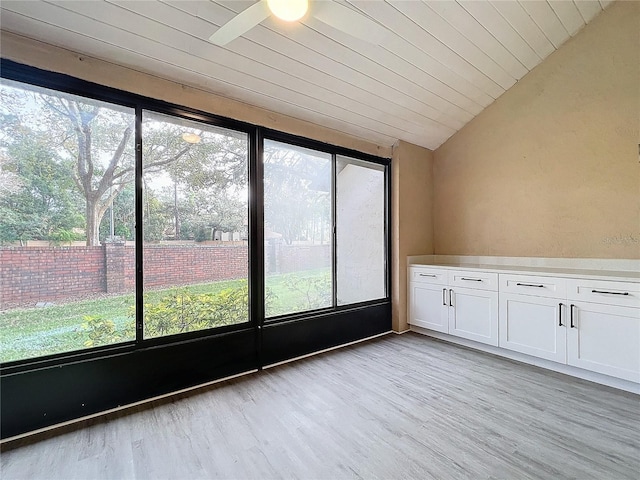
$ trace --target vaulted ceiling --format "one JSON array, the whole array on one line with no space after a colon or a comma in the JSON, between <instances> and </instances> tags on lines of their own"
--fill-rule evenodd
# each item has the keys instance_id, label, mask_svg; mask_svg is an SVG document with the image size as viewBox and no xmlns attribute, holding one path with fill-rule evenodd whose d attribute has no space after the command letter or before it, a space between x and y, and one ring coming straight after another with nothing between
<instances>
[{"instance_id":1,"label":"vaulted ceiling","mask_svg":"<svg viewBox=\"0 0 640 480\"><path fill-rule=\"evenodd\" d=\"M427 1L339 0L342 4L385 27L385 34L379 44L371 43L327 25L314 17L314 2L303 21L289 24L271 17L222 48L207 41L219 27L256 2L243 0L111 1L5 1L0 2L2 29L209 91L338 130L382 145L391 146L398 138L434 150L607 7L609 0L459 1Z\"/></svg>"}]
</instances>

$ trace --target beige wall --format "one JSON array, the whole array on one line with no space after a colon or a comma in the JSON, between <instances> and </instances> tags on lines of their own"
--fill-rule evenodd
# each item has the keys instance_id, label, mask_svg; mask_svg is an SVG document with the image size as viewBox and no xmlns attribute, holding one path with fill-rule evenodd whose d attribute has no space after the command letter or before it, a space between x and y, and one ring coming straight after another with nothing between
<instances>
[{"instance_id":1,"label":"beige wall","mask_svg":"<svg viewBox=\"0 0 640 480\"><path fill-rule=\"evenodd\" d=\"M640 2L616 2L443 145L434 153L434 238L436 254L566 257L640 258L640 166L638 153L640 112Z\"/></svg>"},{"instance_id":2,"label":"beige wall","mask_svg":"<svg viewBox=\"0 0 640 480\"><path fill-rule=\"evenodd\" d=\"M412 255L433 254L433 227L431 219L432 207L432 187L433 183L432 172L433 153L429 150L400 140L394 147L392 161L392 305L393 330L400 332L407 329L407 274L406 257Z\"/></svg>"},{"instance_id":3,"label":"beige wall","mask_svg":"<svg viewBox=\"0 0 640 480\"><path fill-rule=\"evenodd\" d=\"M43 69L71 75L75 77L134 93L262 126L387 158L391 156L391 147L377 145L359 138L349 136L341 132L223 97L202 90L163 79L128 68L2 31L0 35L1 54L4 58Z\"/></svg>"}]
</instances>

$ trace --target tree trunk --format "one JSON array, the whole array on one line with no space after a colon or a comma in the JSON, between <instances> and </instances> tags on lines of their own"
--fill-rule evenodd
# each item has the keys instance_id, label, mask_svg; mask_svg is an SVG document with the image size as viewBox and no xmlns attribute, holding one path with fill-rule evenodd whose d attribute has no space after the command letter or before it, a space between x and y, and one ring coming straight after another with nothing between
<instances>
[{"instance_id":1,"label":"tree trunk","mask_svg":"<svg viewBox=\"0 0 640 480\"><path fill-rule=\"evenodd\" d=\"M86 207L85 211L86 221L86 246L96 246L99 242L98 225L96 221L96 214L97 214L95 202L87 198L86 201Z\"/></svg>"},{"instance_id":2,"label":"tree trunk","mask_svg":"<svg viewBox=\"0 0 640 480\"><path fill-rule=\"evenodd\" d=\"M174 239L176 240L180 240L180 227L181 229L180 223L178 207L177 200L177 182L174 181L174 226L175 230Z\"/></svg>"},{"instance_id":3,"label":"tree trunk","mask_svg":"<svg viewBox=\"0 0 640 480\"><path fill-rule=\"evenodd\" d=\"M86 246L95 246L99 245L99 227L104 214L101 210L99 202L93 199L87 199L85 212L86 216Z\"/></svg>"}]
</instances>

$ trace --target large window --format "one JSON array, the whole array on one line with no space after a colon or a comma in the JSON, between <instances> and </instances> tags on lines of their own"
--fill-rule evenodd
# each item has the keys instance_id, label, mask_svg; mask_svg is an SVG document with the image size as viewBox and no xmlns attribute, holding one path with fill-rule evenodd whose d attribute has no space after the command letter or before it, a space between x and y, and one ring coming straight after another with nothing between
<instances>
[{"instance_id":1,"label":"large window","mask_svg":"<svg viewBox=\"0 0 640 480\"><path fill-rule=\"evenodd\" d=\"M335 346L387 332L391 329L391 304L388 295L388 161L317 141L306 139L0 59L0 388L2 392L0 437L5 438L277 363Z\"/></svg>"},{"instance_id":2,"label":"large window","mask_svg":"<svg viewBox=\"0 0 640 480\"><path fill-rule=\"evenodd\" d=\"M0 362L12 361L135 340L135 313L134 182L134 109L4 80L0 88L0 253L2 278L0 282Z\"/></svg>"},{"instance_id":3,"label":"large window","mask_svg":"<svg viewBox=\"0 0 640 480\"><path fill-rule=\"evenodd\" d=\"M379 164L270 140L264 142L265 280L266 300L265 309L267 318L337 306L341 306L386 298L386 222L385 167Z\"/></svg>"},{"instance_id":4,"label":"large window","mask_svg":"<svg viewBox=\"0 0 640 480\"><path fill-rule=\"evenodd\" d=\"M144 111L142 129L143 160L144 304L144 336L148 338L249 322L248 290L248 135L196 122Z\"/></svg>"},{"instance_id":5,"label":"large window","mask_svg":"<svg viewBox=\"0 0 640 480\"><path fill-rule=\"evenodd\" d=\"M272 141L266 140L264 146L264 212L265 227L264 231L265 245L265 314L270 317L333 306L332 297L331 172L331 155Z\"/></svg>"},{"instance_id":6,"label":"large window","mask_svg":"<svg viewBox=\"0 0 640 480\"><path fill-rule=\"evenodd\" d=\"M274 321L307 312L327 314L340 307L387 298L385 164L340 154L349 151L272 132L260 145L259 129L123 93L101 94L102 101L4 79L1 84L0 173L0 363L128 343L133 349L148 339L208 331L243 331L261 325L266 318ZM259 253L250 248L263 238Z\"/></svg>"}]
</instances>

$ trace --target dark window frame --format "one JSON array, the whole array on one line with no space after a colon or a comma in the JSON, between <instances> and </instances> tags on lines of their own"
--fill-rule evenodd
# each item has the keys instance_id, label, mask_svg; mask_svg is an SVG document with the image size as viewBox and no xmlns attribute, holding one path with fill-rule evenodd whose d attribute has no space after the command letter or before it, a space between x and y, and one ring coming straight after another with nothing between
<instances>
[{"instance_id":1,"label":"dark window frame","mask_svg":"<svg viewBox=\"0 0 640 480\"><path fill-rule=\"evenodd\" d=\"M391 253L390 248L390 191L390 160L346 148L333 145L320 141L271 129L263 128L263 139L312 150L331 155L331 234L332 306L264 318L264 324L284 323L314 316L358 308L369 305L376 305L390 301L391 290L390 277L391 273L390 266ZM384 248L385 254L385 297L342 305L337 305L337 262L336 249L337 245L336 224L336 164L338 156L350 158L383 166L384 179L384 220L385 242ZM260 205L264 209L264 200Z\"/></svg>"},{"instance_id":2,"label":"dark window frame","mask_svg":"<svg viewBox=\"0 0 640 480\"><path fill-rule=\"evenodd\" d=\"M136 229L136 339L114 344L7 362L0 364L0 375L6 375L81 362L158 347L184 344L195 340L221 336L240 331L254 330L256 338L256 349L259 359L261 354L261 328L267 324L286 323L388 303L391 295L390 194L390 159L380 157L316 140L220 116L215 114L102 85L60 73L48 71L2 58L0 62L0 77L6 79L135 109L136 175L135 179ZM249 321L244 323L155 338L142 339L143 300L142 211L142 133L141 124L143 110L196 121L247 134L249 141L249 269ZM332 263L333 291L331 307L288 314L265 319L264 312L264 215L264 200L262 155L266 139L311 149L331 155ZM340 306L336 305L335 165L337 156L344 156L384 166L385 177L385 298Z\"/></svg>"},{"instance_id":3,"label":"dark window frame","mask_svg":"<svg viewBox=\"0 0 640 480\"><path fill-rule=\"evenodd\" d=\"M136 274L135 299L136 311L136 339L102 346L64 352L0 363L0 374L4 375L51 366L83 361L114 354L127 353L141 349L165 345L177 344L199 338L221 335L234 331L256 329L256 317L252 316L251 301L249 307L249 321L244 323L161 337L144 339L142 335L143 305L143 265L142 250L143 246L142 197L142 111L148 111L200 122L210 125L247 134L249 142L249 178L253 166L257 161L255 140L258 127L254 125L167 102L105 86L59 73L47 71L1 58L0 63L0 78L5 79L130 108L135 109L135 177L136 233L135 238L136 260L135 270ZM249 248L251 253L252 237L256 232L256 226L251 223L252 216L251 211L255 202L249 202ZM248 275L250 299L255 291L254 276L250 256Z\"/></svg>"}]
</instances>

